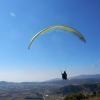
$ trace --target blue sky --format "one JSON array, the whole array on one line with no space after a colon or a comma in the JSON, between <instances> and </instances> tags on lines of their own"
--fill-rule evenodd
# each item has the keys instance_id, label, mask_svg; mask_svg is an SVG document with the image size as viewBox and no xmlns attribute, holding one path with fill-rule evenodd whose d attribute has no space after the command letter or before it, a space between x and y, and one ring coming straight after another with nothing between
<instances>
[{"instance_id":1,"label":"blue sky","mask_svg":"<svg viewBox=\"0 0 100 100\"><path fill-rule=\"evenodd\" d=\"M42 81L54 78L60 78L61 76L61 70L65 70L66 69L68 76L69 77L70 77L82 74L100 74L100 5L100 1L98 0L43 0L8 0L0 0L0 81L10 81L14 82L33 81ZM28 46L29 42L34 35L38 32L44 28L54 25L58 25L56 24L60 24L73 27L83 34L83 35L86 39L86 43L81 42L78 38L71 34L58 31L59 32L50 32L44 35L38 37L31 46L30 50L28 50ZM92 67L96 65L99 67Z\"/></svg>"}]
</instances>

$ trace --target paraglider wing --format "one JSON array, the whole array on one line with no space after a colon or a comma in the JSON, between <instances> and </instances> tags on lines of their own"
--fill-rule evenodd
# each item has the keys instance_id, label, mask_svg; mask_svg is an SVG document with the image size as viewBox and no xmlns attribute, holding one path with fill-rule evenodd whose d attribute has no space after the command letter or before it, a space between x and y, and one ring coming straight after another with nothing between
<instances>
[{"instance_id":1,"label":"paraglider wing","mask_svg":"<svg viewBox=\"0 0 100 100\"><path fill-rule=\"evenodd\" d=\"M28 50L29 49L32 43L38 36L47 32L53 30L57 28L65 31L70 32L76 35L81 41L86 42L86 41L82 34L75 29L71 27L62 25L54 25L56 26L51 26L42 30L39 32L34 36L33 37L30 42L28 46Z\"/></svg>"}]
</instances>

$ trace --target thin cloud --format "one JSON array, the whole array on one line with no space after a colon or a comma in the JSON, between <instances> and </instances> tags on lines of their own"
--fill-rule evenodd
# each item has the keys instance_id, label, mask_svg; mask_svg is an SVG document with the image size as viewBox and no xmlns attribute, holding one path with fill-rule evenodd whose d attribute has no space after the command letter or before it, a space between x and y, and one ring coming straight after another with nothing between
<instances>
[{"instance_id":1,"label":"thin cloud","mask_svg":"<svg viewBox=\"0 0 100 100\"><path fill-rule=\"evenodd\" d=\"M93 68L97 68L99 66L95 65L90 66Z\"/></svg>"},{"instance_id":2,"label":"thin cloud","mask_svg":"<svg viewBox=\"0 0 100 100\"><path fill-rule=\"evenodd\" d=\"M17 16L12 12L9 14L14 17Z\"/></svg>"}]
</instances>

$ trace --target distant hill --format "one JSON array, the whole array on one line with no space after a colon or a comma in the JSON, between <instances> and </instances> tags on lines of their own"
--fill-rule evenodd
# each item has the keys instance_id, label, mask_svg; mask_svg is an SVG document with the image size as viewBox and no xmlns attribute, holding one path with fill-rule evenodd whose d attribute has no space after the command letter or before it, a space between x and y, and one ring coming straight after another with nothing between
<instances>
[{"instance_id":1,"label":"distant hill","mask_svg":"<svg viewBox=\"0 0 100 100\"><path fill-rule=\"evenodd\" d=\"M73 85L77 85L91 83L100 82L100 77L99 79L95 79L94 77L94 79L90 78L91 79L69 79L71 80L67 79L69 80L55 79L57 80L53 79L48 81L42 82L24 82L20 83L8 82L2 81L0 82L0 86L3 85L8 85L6 86L13 85L19 85L17 84L22 85L58 85L63 86L72 84Z\"/></svg>"},{"instance_id":2,"label":"distant hill","mask_svg":"<svg viewBox=\"0 0 100 100\"><path fill-rule=\"evenodd\" d=\"M96 79L100 78L100 74L96 74L94 75L81 75L68 78L71 79L88 79L92 78Z\"/></svg>"},{"instance_id":3,"label":"distant hill","mask_svg":"<svg viewBox=\"0 0 100 100\"><path fill-rule=\"evenodd\" d=\"M97 74L93 75L81 75L68 78L68 80L75 79L99 79L100 78L100 74ZM57 81L61 81L63 79L61 78L54 78L56 79L51 79L43 82L50 82Z\"/></svg>"},{"instance_id":4,"label":"distant hill","mask_svg":"<svg viewBox=\"0 0 100 100\"><path fill-rule=\"evenodd\" d=\"M61 94L65 95L69 93L76 92L74 93L79 92L80 92L88 94L90 94L94 91L100 91L100 83L92 83L88 84L76 85L67 85L58 89L53 92L53 94Z\"/></svg>"},{"instance_id":5,"label":"distant hill","mask_svg":"<svg viewBox=\"0 0 100 100\"><path fill-rule=\"evenodd\" d=\"M100 74L96 74L94 75L81 75L73 77L68 78L67 80L63 80L62 78L58 78L52 79L42 82L24 82L18 83L12 82L0 81L0 85L13 85L17 84L30 85L30 84L37 85L42 85L40 84L45 85L45 84L48 85L53 84L51 85L55 84L58 85L56 84L61 85L67 85L72 84L77 85L81 84L90 83L100 82Z\"/></svg>"},{"instance_id":6,"label":"distant hill","mask_svg":"<svg viewBox=\"0 0 100 100\"><path fill-rule=\"evenodd\" d=\"M11 85L15 83L13 82L12 82L0 81L0 85Z\"/></svg>"},{"instance_id":7,"label":"distant hill","mask_svg":"<svg viewBox=\"0 0 100 100\"><path fill-rule=\"evenodd\" d=\"M95 79L89 78L91 79L72 79L68 80L70 79L66 80L59 80L53 81L55 80L51 81L41 82L41 84L47 84L45 85L50 84L54 85L53 84L59 85L63 85L61 86L66 85L72 84L75 85L83 84L90 83L100 82L100 77L99 79Z\"/></svg>"},{"instance_id":8,"label":"distant hill","mask_svg":"<svg viewBox=\"0 0 100 100\"><path fill-rule=\"evenodd\" d=\"M94 75L82 75L71 77L66 80L64 80L60 78L51 79L40 83L44 84L67 84L65 85L74 84L82 84L87 83L100 82L100 74L96 74Z\"/></svg>"}]
</instances>

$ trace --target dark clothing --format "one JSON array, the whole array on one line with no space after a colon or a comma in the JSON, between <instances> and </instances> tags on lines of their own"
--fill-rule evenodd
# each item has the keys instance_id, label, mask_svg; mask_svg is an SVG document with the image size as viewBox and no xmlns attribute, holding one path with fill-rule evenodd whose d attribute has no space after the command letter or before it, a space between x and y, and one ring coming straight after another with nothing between
<instances>
[{"instance_id":1,"label":"dark clothing","mask_svg":"<svg viewBox=\"0 0 100 100\"><path fill-rule=\"evenodd\" d=\"M67 75L65 71L64 71L63 75L61 72L62 76L62 79L65 80L67 79Z\"/></svg>"}]
</instances>

